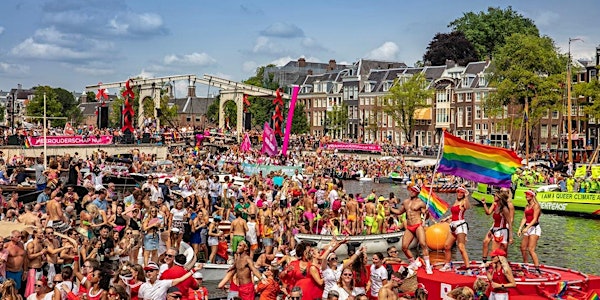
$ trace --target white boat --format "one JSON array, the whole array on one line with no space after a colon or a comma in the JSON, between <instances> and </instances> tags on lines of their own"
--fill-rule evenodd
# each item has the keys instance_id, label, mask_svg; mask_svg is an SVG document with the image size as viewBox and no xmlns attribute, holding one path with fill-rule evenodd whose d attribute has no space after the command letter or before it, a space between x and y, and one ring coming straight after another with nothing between
<instances>
[{"instance_id":1,"label":"white boat","mask_svg":"<svg viewBox=\"0 0 600 300\"><path fill-rule=\"evenodd\" d=\"M202 269L199 271L201 272L203 276L203 280L206 281L220 282L225 276L227 272L232 266L231 264L204 264Z\"/></svg>"},{"instance_id":2,"label":"white boat","mask_svg":"<svg viewBox=\"0 0 600 300\"><path fill-rule=\"evenodd\" d=\"M336 250L336 254L342 256L348 255L348 244L356 248L357 249L362 246L366 247L368 253L372 254L377 252L386 253L388 248L392 246L396 247L398 249L402 249L402 239L404 231L381 234L368 235L350 236L348 239L348 243L342 245ZM312 244L319 249L324 249L331 241L333 237L332 235L300 234L295 235L295 239L299 242L305 241ZM410 248L416 247L416 239L411 243ZM345 236L338 236L338 240L345 239Z\"/></svg>"},{"instance_id":3,"label":"white boat","mask_svg":"<svg viewBox=\"0 0 600 300\"><path fill-rule=\"evenodd\" d=\"M362 177L358 178L359 181L364 182L369 182L373 181L373 178L369 177Z\"/></svg>"}]
</instances>

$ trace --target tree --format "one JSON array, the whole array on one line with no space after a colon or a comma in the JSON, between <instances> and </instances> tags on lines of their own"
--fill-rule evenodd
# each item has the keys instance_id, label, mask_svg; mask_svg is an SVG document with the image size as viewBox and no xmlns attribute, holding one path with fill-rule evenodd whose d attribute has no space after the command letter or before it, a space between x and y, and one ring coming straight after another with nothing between
<instances>
[{"instance_id":1,"label":"tree","mask_svg":"<svg viewBox=\"0 0 600 300\"><path fill-rule=\"evenodd\" d=\"M110 107L109 121L110 125L114 127L120 128L122 125L122 111L125 99L121 96L126 89L122 88L119 93L117 98L110 103L111 109ZM139 109L138 105L139 101L139 90L135 88L133 90L135 96L134 99L129 99L134 111L133 122L133 126L135 127L137 123L139 113Z\"/></svg>"},{"instance_id":2,"label":"tree","mask_svg":"<svg viewBox=\"0 0 600 300\"><path fill-rule=\"evenodd\" d=\"M539 36L539 30L531 19L526 18L514 10L510 6L505 9L489 7L486 13L482 11L478 13L469 12L463 14L463 16L449 23L448 27L454 30L462 32L465 36L474 46L481 60L487 57L491 58L495 53L497 49L505 44L508 37L515 33L519 33L527 35Z\"/></svg>"},{"instance_id":3,"label":"tree","mask_svg":"<svg viewBox=\"0 0 600 300\"><path fill-rule=\"evenodd\" d=\"M27 116L43 117L44 113L44 93L46 96L46 117L65 117L65 111L62 105L58 100L57 94L54 89L49 86L40 86L35 88L34 96L32 100L28 103L26 107ZM50 124L57 127L65 124L65 120L50 120ZM41 118L31 119L30 122L35 122L42 121Z\"/></svg>"},{"instance_id":4,"label":"tree","mask_svg":"<svg viewBox=\"0 0 600 300\"><path fill-rule=\"evenodd\" d=\"M327 112L327 116L326 125L328 130L333 132L333 137L341 137L343 130L347 128L348 122L348 108L345 102L341 106L335 105L332 110Z\"/></svg>"},{"instance_id":5,"label":"tree","mask_svg":"<svg viewBox=\"0 0 600 300\"><path fill-rule=\"evenodd\" d=\"M572 96L576 98L582 97L589 101L584 102L587 104L584 108L584 112L590 116L588 117L595 118L596 120L600 119L600 83L596 77L589 82L584 82L578 83L573 86Z\"/></svg>"},{"instance_id":6,"label":"tree","mask_svg":"<svg viewBox=\"0 0 600 300\"><path fill-rule=\"evenodd\" d=\"M65 120L53 120L52 124L54 124L57 126L64 126L65 122L71 122L73 126L79 124L83 120L83 116L81 110L78 105L78 103L72 93L62 88L55 88L54 91L57 96L57 101L59 101L63 107L64 111L64 115L69 119Z\"/></svg>"},{"instance_id":7,"label":"tree","mask_svg":"<svg viewBox=\"0 0 600 300\"><path fill-rule=\"evenodd\" d=\"M384 97L383 111L399 124L402 131L408 142L412 142L412 135L415 124L414 114L417 109L429 107L426 100L433 97L434 91L427 88L428 83L423 73L418 73L412 76L396 79L389 91Z\"/></svg>"},{"instance_id":8,"label":"tree","mask_svg":"<svg viewBox=\"0 0 600 300\"><path fill-rule=\"evenodd\" d=\"M466 39L465 34L457 30L450 33L437 33L429 44L426 52L423 57L423 61L429 61L433 65L444 65L447 59L455 61L458 65L465 66L470 62L477 61L478 57L477 51L470 41Z\"/></svg>"},{"instance_id":9,"label":"tree","mask_svg":"<svg viewBox=\"0 0 600 300\"><path fill-rule=\"evenodd\" d=\"M226 101L224 105L224 111L226 124L228 122L230 128L234 129L237 125L237 106L235 102L233 101Z\"/></svg>"},{"instance_id":10,"label":"tree","mask_svg":"<svg viewBox=\"0 0 600 300\"><path fill-rule=\"evenodd\" d=\"M525 99L529 99L529 113L528 117L530 126L535 126L541 118L550 109L557 109L561 104L564 82L566 77L565 68L567 57L559 53L552 39L548 37L539 37L517 33L506 39L506 43L498 49L493 64L490 86L496 88L496 92L489 97L483 105L487 115L496 116L501 112L503 107L509 104L524 104Z\"/></svg>"},{"instance_id":11,"label":"tree","mask_svg":"<svg viewBox=\"0 0 600 300\"><path fill-rule=\"evenodd\" d=\"M221 95L217 96L216 100L211 103L212 104L208 106L206 116L208 121L214 124L218 123L219 119L219 110L220 96Z\"/></svg>"},{"instance_id":12,"label":"tree","mask_svg":"<svg viewBox=\"0 0 600 300\"><path fill-rule=\"evenodd\" d=\"M252 116L252 127L258 127L262 128L265 122L270 122L275 108L271 98L249 97L250 105L248 109ZM265 69L268 67L274 67L274 64L268 64L270 65L258 67L255 75L242 82L243 83L259 87L275 90L279 87L278 83L274 81L274 74L269 74L265 82L264 75Z\"/></svg>"},{"instance_id":13,"label":"tree","mask_svg":"<svg viewBox=\"0 0 600 300\"><path fill-rule=\"evenodd\" d=\"M90 91L86 93L86 101L89 102L97 102L96 96L97 95L93 92Z\"/></svg>"},{"instance_id":14,"label":"tree","mask_svg":"<svg viewBox=\"0 0 600 300\"><path fill-rule=\"evenodd\" d=\"M310 126L309 126L304 104L298 103L295 108L292 123L291 133L296 134L301 134L308 133L310 129Z\"/></svg>"}]
</instances>

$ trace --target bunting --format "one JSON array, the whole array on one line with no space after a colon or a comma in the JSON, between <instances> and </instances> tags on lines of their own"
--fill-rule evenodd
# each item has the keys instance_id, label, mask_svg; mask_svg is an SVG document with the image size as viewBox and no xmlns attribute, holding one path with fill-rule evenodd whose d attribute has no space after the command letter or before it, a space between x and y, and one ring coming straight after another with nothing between
<instances>
[{"instance_id":1,"label":"bunting","mask_svg":"<svg viewBox=\"0 0 600 300\"><path fill-rule=\"evenodd\" d=\"M274 127L274 134L275 134L281 137L282 136L281 125L282 121L283 123L283 104L284 106L283 99L281 93L281 89L277 89L276 92L276 98L272 101L275 106L275 111L273 117L272 116Z\"/></svg>"},{"instance_id":2,"label":"bunting","mask_svg":"<svg viewBox=\"0 0 600 300\"><path fill-rule=\"evenodd\" d=\"M124 107L122 111L123 119L123 123L122 132L125 133L127 132L132 133L134 130L133 123L134 111L130 99L132 102L135 98L135 94L130 84L130 83L134 82L130 78L126 83L126 87L122 94L122 95L125 100Z\"/></svg>"}]
</instances>

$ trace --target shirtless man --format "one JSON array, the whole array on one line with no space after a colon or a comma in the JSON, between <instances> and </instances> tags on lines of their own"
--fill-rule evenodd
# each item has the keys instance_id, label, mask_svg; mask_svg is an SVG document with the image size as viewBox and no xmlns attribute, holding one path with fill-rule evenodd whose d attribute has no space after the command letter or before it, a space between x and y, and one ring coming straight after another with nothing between
<instances>
[{"instance_id":1,"label":"shirtless man","mask_svg":"<svg viewBox=\"0 0 600 300\"><path fill-rule=\"evenodd\" d=\"M58 193L53 199L49 200L46 206L48 217L48 226L50 226L55 230L60 233L64 233L70 228L69 221L64 214L62 208L61 204L62 200L62 193Z\"/></svg>"},{"instance_id":2,"label":"shirtless man","mask_svg":"<svg viewBox=\"0 0 600 300\"><path fill-rule=\"evenodd\" d=\"M18 221L23 224L28 225L34 226L38 228L42 227L40 218L39 218L37 214L32 211L32 206L31 204L27 204L26 206L25 204L25 213L20 215L18 218Z\"/></svg>"},{"instance_id":3,"label":"shirtless man","mask_svg":"<svg viewBox=\"0 0 600 300\"><path fill-rule=\"evenodd\" d=\"M358 203L354 197L350 197L346 204L346 208L347 214L348 225L350 229L351 230L350 235L359 234L360 230L359 225L357 221L358 207Z\"/></svg>"},{"instance_id":4,"label":"shirtless man","mask_svg":"<svg viewBox=\"0 0 600 300\"><path fill-rule=\"evenodd\" d=\"M375 203L375 198L371 199L370 197L365 205L365 211L366 213L364 221L366 228L366 233L368 234L372 234L371 230L375 223L376 209Z\"/></svg>"},{"instance_id":5,"label":"shirtless man","mask_svg":"<svg viewBox=\"0 0 600 300\"><path fill-rule=\"evenodd\" d=\"M28 265L30 272L35 271L35 280L39 280L42 275L42 266L46 261L47 248L44 245L45 236L44 231L37 229L33 231L33 240L27 244L27 249Z\"/></svg>"},{"instance_id":6,"label":"shirtless man","mask_svg":"<svg viewBox=\"0 0 600 300\"><path fill-rule=\"evenodd\" d=\"M378 294L378 298L376 299L383 300L391 300L406 299L404 298L399 298L396 293L395 290L402 282L402 274L399 272L395 272L391 274L391 280L387 281L387 283L381 287Z\"/></svg>"},{"instance_id":7,"label":"shirtless man","mask_svg":"<svg viewBox=\"0 0 600 300\"><path fill-rule=\"evenodd\" d=\"M266 277L260 273L254 265L252 258L248 254L249 248L245 241L241 241L237 246L236 257L233 267L235 270L235 274L238 279L239 293L239 297L243 300L254 300L255 298L254 284L252 279L252 275L263 279L261 280L266 281Z\"/></svg>"},{"instance_id":8,"label":"shirtless man","mask_svg":"<svg viewBox=\"0 0 600 300\"><path fill-rule=\"evenodd\" d=\"M418 198L420 191L420 187L413 185L408 187L410 198L403 201L399 211L400 215L405 212L406 214L407 227L404 234L402 244L402 250L410 261L409 268L415 269L420 267L420 262L414 258L409 248L410 242L416 237L421 247L426 266L426 274L433 274L432 268L430 264L429 257L428 247L426 243L425 231L422 225L422 215L428 216L428 211L425 203Z\"/></svg>"},{"instance_id":9,"label":"shirtless man","mask_svg":"<svg viewBox=\"0 0 600 300\"><path fill-rule=\"evenodd\" d=\"M231 221L230 238L233 253L237 253L238 243L245 240L246 234L249 230L247 223L242 217L242 212L236 210L236 218L232 223Z\"/></svg>"},{"instance_id":10,"label":"shirtless man","mask_svg":"<svg viewBox=\"0 0 600 300\"><path fill-rule=\"evenodd\" d=\"M16 289L20 289L22 281L25 275L23 272L24 271L25 251L23 244L21 241L21 233L17 230L13 230L11 233L11 241L3 246L9 252L6 264L6 274L8 279L12 279L15 281Z\"/></svg>"},{"instance_id":11,"label":"shirtless man","mask_svg":"<svg viewBox=\"0 0 600 300\"><path fill-rule=\"evenodd\" d=\"M58 269L60 273L60 268L55 268L55 265L59 264L58 258L59 260L58 254L64 250L69 249L73 247L71 244L67 244L67 245L59 248L58 246L60 245L58 240L54 234L55 230L51 227L46 227L44 232L45 234L45 240L43 241L44 247L47 251L46 252L46 260L50 266L49 274L56 274ZM51 269L54 268L54 270Z\"/></svg>"}]
</instances>

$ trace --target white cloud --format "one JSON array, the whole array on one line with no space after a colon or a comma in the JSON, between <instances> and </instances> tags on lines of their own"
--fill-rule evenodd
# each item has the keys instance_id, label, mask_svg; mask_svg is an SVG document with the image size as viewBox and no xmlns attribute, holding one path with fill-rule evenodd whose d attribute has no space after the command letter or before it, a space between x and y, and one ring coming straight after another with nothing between
<instances>
[{"instance_id":1,"label":"white cloud","mask_svg":"<svg viewBox=\"0 0 600 300\"><path fill-rule=\"evenodd\" d=\"M178 80L180 81L175 81L174 88L174 94L176 98L183 98L187 96L188 91L188 87L189 83L185 80Z\"/></svg>"},{"instance_id":2,"label":"white cloud","mask_svg":"<svg viewBox=\"0 0 600 300\"><path fill-rule=\"evenodd\" d=\"M302 39L300 44L304 47L309 49L314 50L326 51L329 49L327 49L323 46L316 40L314 38L308 37L306 37Z\"/></svg>"},{"instance_id":3,"label":"white cloud","mask_svg":"<svg viewBox=\"0 0 600 300\"><path fill-rule=\"evenodd\" d=\"M216 64L216 60L205 53L199 53L195 52L190 54L178 55L172 54L164 57L163 62L168 65L174 64L181 65L207 66Z\"/></svg>"},{"instance_id":4,"label":"white cloud","mask_svg":"<svg viewBox=\"0 0 600 300\"><path fill-rule=\"evenodd\" d=\"M5 28L1 26L0 27L0 34L2 34L5 30Z\"/></svg>"},{"instance_id":5,"label":"white cloud","mask_svg":"<svg viewBox=\"0 0 600 300\"><path fill-rule=\"evenodd\" d=\"M110 75L115 74L115 69L101 68L88 67L82 66L78 66L80 67L75 67L74 70L75 72L87 75L98 75L96 76Z\"/></svg>"},{"instance_id":6,"label":"white cloud","mask_svg":"<svg viewBox=\"0 0 600 300\"><path fill-rule=\"evenodd\" d=\"M0 62L0 74L28 74L30 69L29 66L23 65L12 64L4 62Z\"/></svg>"},{"instance_id":7,"label":"white cloud","mask_svg":"<svg viewBox=\"0 0 600 300\"><path fill-rule=\"evenodd\" d=\"M365 57L370 59L391 60L397 60L397 57L399 53L399 47L393 42L388 42L390 41L383 43L381 46L370 51Z\"/></svg>"},{"instance_id":8,"label":"white cloud","mask_svg":"<svg viewBox=\"0 0 600 300\"><path fill-rule=\"evenodd\" d=\"M136 77L142 78L144 79L151 78L155 77L155 73L147 71L143 69L139 74L131 76L133 78L138 78Z\"/></svg>"},{"instance_id":9,"label":"white cloud","mask_svg":"<svg viewBox=\"0 0 600 300\"><path fill-rule=\"evenodd\" d=\"M276 22L265 29L261 31L261 35L266 36L284 38L290 38L303 37L304 33L302 29L293 24L284 23L280 22Z\"/></svg>"},{"instance_id":10,"label":"white cloud","mask_svg":"<svg viewBox=\"0 0 600 300\"><path fill-rule=\"evenodd\" d=\"M253 72L255 73L257 66L258 68L258 63L254 61L247 61L242 64L242 69L244 73L248 73Z\"/></svg>"},{"instance_id":11,"label":"white cloud","mask_svg":"<svg viewBox=\"0 0 600 300\"><path fill-rule=\"evenodd\" d=\"M142 13L140 14L130 13L120 14L110 19L107 25L110 33L120 36L144 36L156 34L162 34L167 33L161 16L153 13Z\"/></svg>"},{"instance_id":12,"label":"white cloud","mask_svg":"<svg viewBox=\"0 0 600 300\"><path fill-rule=\"evenodd\" d=\"M16 46L11 50L11 54L19 57L40 59L57 60L82 60L89 59L94 56L90 53L71 49L53 44L36 42L33 38L27 38L26 40Z\"/></svg>"},{"instance_id":13,"label":"white cloud","mask_svg":"<svg viewBox=\"0 0 600 300\"><path fill-rule=\"evenodd\" d=\"M253 53L261 54L276 55L281 54L282 52L282 47L278 45L268 38L269 37L260 36L256 39L255 45L253 49Z\"/></svg>"},{"instance_id":14,"label":"white cloud","mask_svg":"<svg viewBox=\"0 0 600 300\"><path fill-rule=\"evenodd\" d=\"M289 62L289 61L294 60L289 56L284 56L286 57L281 57L271 61L270 63L275 65L278 66L283 66Z\"/></svg>"}]
</instances>

